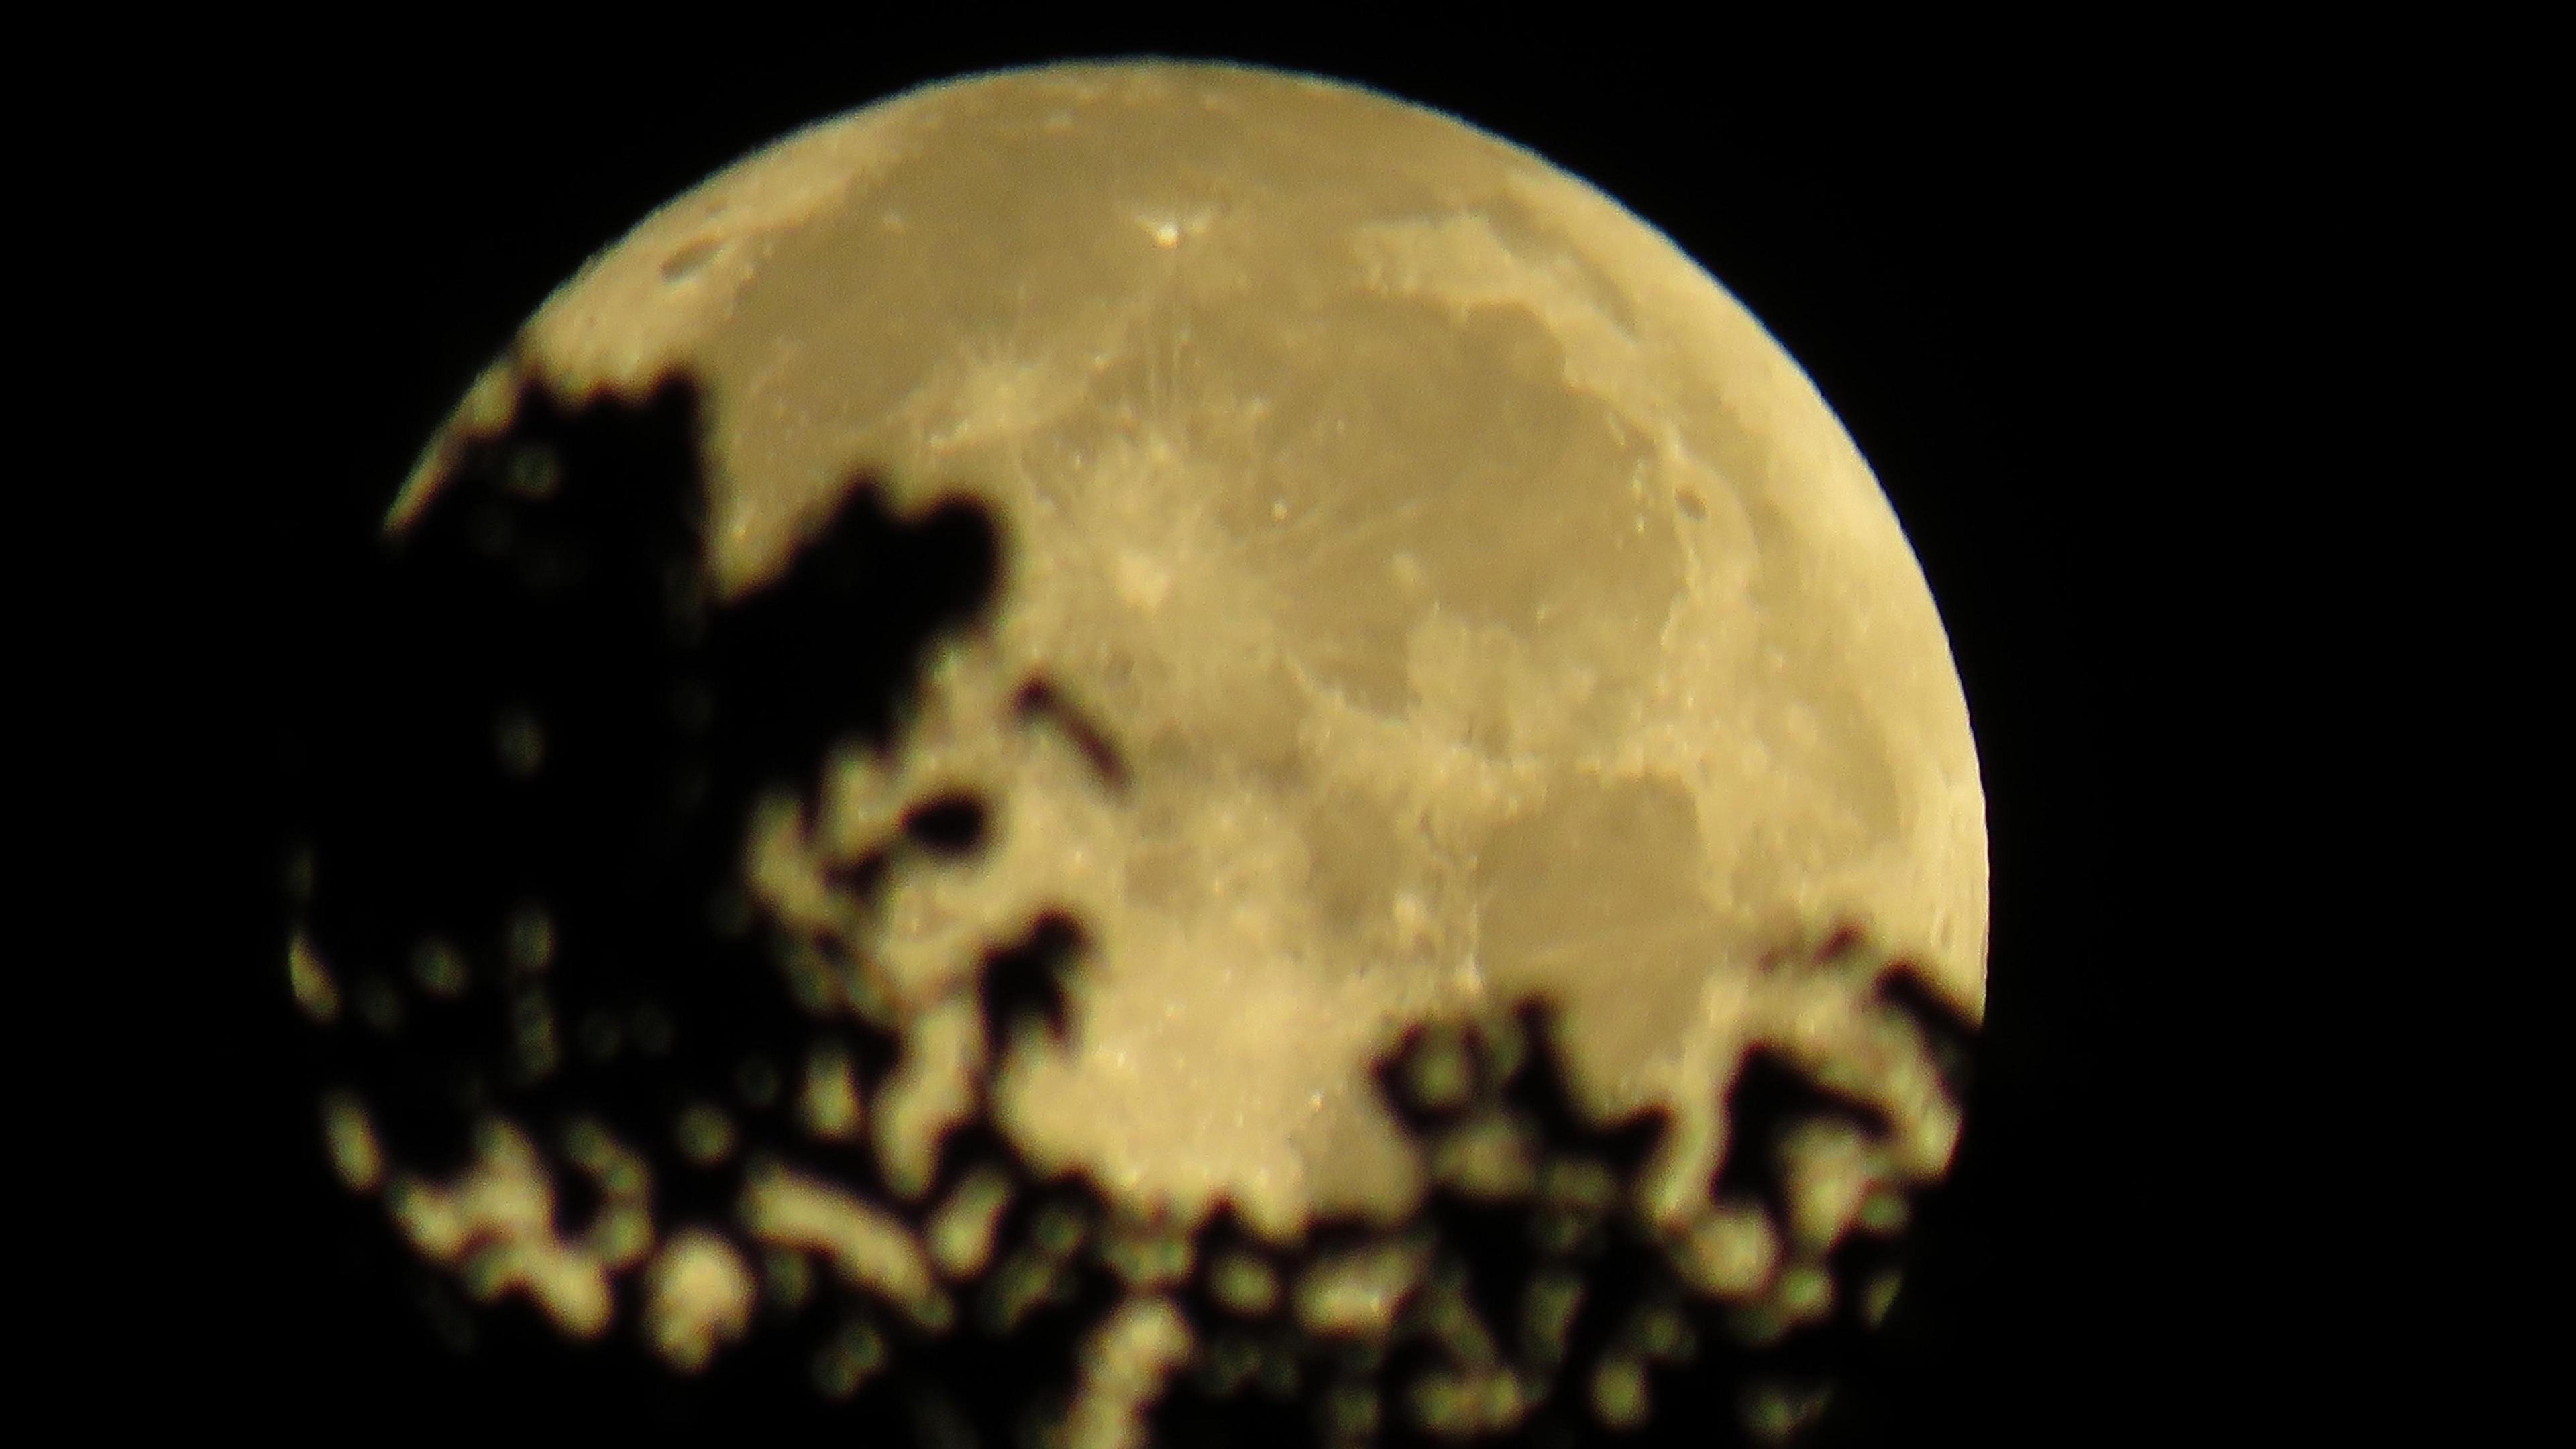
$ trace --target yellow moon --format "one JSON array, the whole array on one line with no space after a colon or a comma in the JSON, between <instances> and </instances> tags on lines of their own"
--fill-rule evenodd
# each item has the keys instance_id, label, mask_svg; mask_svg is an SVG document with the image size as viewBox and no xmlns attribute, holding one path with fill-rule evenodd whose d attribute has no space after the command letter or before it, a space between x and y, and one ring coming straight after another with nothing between
<instances>
[{"instance_id":1,"label":"yellow moon","mask_svg":"<svg viewBox=\"0 0 2576 1449\"><path fill-rule=\"evenodd\" d=\"M878 1144L899 1168L988 1085L995 1120L1034 1165L1084 1171L1130 1204L1193 1220L1228 1200L1258 1229L1288 1237L1322 1213L1398 1217L1423 1191L1424 1170L1367 1075L1407 1021L1541 993L1560 1003L1567 1074L1591 1111L1670 1113L1654 1177L1658 1213L1688 1222L1725 1150L1724 1091L1754 1041L1786 1034L1866 1051L1864 1015L1765 964L1831 922L1854 922L1915 963L1963 1018L1982 1015L1988 891L1983 796L1961 687L1931 595L1886 497L1814 385L1753 318L1669 239L1584 182L1455 118L1336 82L1235 67L1151 62L1003 71L925 88L802 132L737 164L649 218L550 298L425 457L390 519L398 531L525 385L576 398L639 394L672 373L703 389L711 574L736 594L773 575L857 476L882 479L899 509L965 492L992 510L1006 541L1001 597L984 624L941 645L900 750L837 763L800 808L765 816L748 850L753 891L780 916L829 911L826 858L931 786L960 783L991 800L990 849L975 864L897 864L873 944L903 1025L905 1060ZM1078 911L1097 948L1063 1040L981 1044L951 1008L986 948L1058 903ZM1079 698L1127 763L1122 791L1008 730L1009 688L1036 671ZM1936 1165L1956 1138L1955 1103L1924 1093L1901 1127Z\"/></svg>"}]
</instances>

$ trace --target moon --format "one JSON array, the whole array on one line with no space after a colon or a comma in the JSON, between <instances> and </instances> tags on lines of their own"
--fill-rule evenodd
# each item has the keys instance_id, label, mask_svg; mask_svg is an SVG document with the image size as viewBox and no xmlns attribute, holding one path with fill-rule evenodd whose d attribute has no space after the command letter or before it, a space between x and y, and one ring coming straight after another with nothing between
<instances>
[{"instance_id":1,"label":"moon","mask_svg":"<svg viewBox=\"0 0 2576 1449\"><path fill-rule=\"evenodd\" d=\"M1819 974L1834 932L1861 932L1961 1021L1982 1017L1988 900L1984 798L1962 690L1935 604L1890 503L1816 387L1752 316L1672 241L1579 178L1453 117L1342 83L1235 66L1138 61L1003 71L925 87L781 140L663 207L551 296L432 442L386 520L409 533L537 391L574 402L641 398L675 375L699 389L706 571L719 603L758 595L868 479L900 518L966 499L994 519L1001 549L991 609L935 642L891 748L837 751L800 794L766 801L744 830L742 885L766 918L850 944L902 1060L866 1107L825 1089L815 1117L869 1137L897 1191L928 1184L941 1137L983 1111L1035 1172L1080 1172L1130 1209L1187 1227L1229 1208L1262 1239L1287 1242L1330 1217L1401 1223L1440 1176L1372 1075L1420 1024L1548 999L1569 1092L1593 1119L1666 1121L1638 1190L1641 1212L1678 1240L1727 1222L1712 1185L1730 1150L1729 1092L1765 1043L1872 1067L1906 1173L1937 1176L1956 1144L1959 1105L1927 1068L1893 1061L1878 977ZM1052 915L1080 921L1089 966L1066 986L1066 1030L990 1040L967 1006L994 950ZM839 882L929 800L972 800L974 851L888 854L864 904ZM706 1322L741 1320L749 1284L703 1236L656 1270L666 1298L703 1280ZM821 1211L773 1183L750 1216L780 1225Z\"/></svg>"}]
</instances>

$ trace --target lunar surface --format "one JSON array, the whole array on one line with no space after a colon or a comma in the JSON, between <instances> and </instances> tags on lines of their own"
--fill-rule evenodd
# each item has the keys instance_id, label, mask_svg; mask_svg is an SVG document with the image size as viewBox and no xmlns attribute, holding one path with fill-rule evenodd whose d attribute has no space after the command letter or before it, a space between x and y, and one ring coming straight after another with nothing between
<instances>
[{"instance_id":1,"label":"lunar surface","mask_svg":"<svg viewBox=\"0 0 2576 1449\"><path fill-rule=\"evenodd\" d=\"M1983 795L1960 686L1933 601L1886 497L1816 389L1752 317L1670 241L1582 181L1450 117L1337 83L1246 69L1150 62L995 73L922 89L780 141L655 213L550 298L432 443L386 521L398 555L481 557L542 603L622 576L603 537L659 539L635 598L669 659L629 713L546 700L643 654L556 635L472 591L420 595L397 656L427 681L490 650L530 651L457 715L503 811L635 729L753 730L814 716L781 767L731 775L636 747L637 795L676 789L698 814L621 832L628 797L599 786L607 844L493 825L495 846L340 867L319 832L289 972L300 1003L332 1031L393 1043L480 988L499 992L498 1067L434 1098L470 1132L439 1166L404 1162L391 1107L350 1086L325 1099L333 1162L418 1251L486 1298L520 1292L576 1338L633 1313L651 1349L684 1372L715 1362L819 1273L885 1310L816 1359L818 1382L847 1393L887 1358L886 1335L952 1333L950 1299L1049 1240L1031 1183L1087 1183L1102 1243L1113 1219L1190 1250L1158 1270L1130 1252L1075 1361L1067 1434L1115 1443L1172 1384L1220 1359L1188 1293L1361 1340L1443 1300L1437 1247L1407 1234L1440 1195L1562 1204L1582 1198L1505 1084L1550 1075L1568 1140L1644 1122L1615 1209L1687 1294L1795 1323L1842 1240L1886 1231L1954 1153L1961 1104L1944 1043L1982 1016L1987 896ZM560 880L673 833L716 882L741 989L782 1003L774 1040L727 1024L722 1079L604 1123L568 1082L711 1031L673 999L572 1003L572 962L604 935L635 960L691 932L634 926L671 890L603 885L589 917ZM829 589L927 614L882 727L826 708L900 629L853 611L781 645L740 643ZM1458 1378L1405 1388L1419 1422L1509 1428L1542 1390L1476 1388L1509 1355L1457 1349ZM981 530L989 574L945 613L873 562ZM666 418L685 473L666 495L586 439L597 418ZM1652 1354L1622 1349L1571 1395L1614 1426ZM1759 1134L1746 1114L1765 1071L1833 1108ZM550 1202L577 1179L595 1208L581 1234L559 1234ZM1044 979L1043 1012L995 1008L1004 971ZM1294 1267L1328 1224L1377 1244ZM451 909L436 882L470 869L507 874ZM1755 1154L1778 1162L1769 1197L1736 1193ZM785 681L736 687L723 648ZM593 552L546 552L576 518Z\"/></svg>"}]
</instances>

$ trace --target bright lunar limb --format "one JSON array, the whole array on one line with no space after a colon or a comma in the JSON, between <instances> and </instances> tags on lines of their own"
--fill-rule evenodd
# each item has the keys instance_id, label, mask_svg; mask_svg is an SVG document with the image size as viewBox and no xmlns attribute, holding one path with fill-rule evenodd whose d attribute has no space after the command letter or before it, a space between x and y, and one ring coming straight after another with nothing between
<instances>
[{"instance_id":1,"label":"bright lunar limb","mask_svg":"<svg viewBox=\"0 0 2576 1449\"><path fill-rule=\"evenodd\" d=\"M829 862L928 788L970 788L990 804L988 850L972 864L896 862L870 926L868 961L902 1026L906 1058L876 1131L891 1163L918 1159L988 1071L994 1121L1031 1163L1080 1170L1126 1201L1193 1219L1221 1200L1283 1239L1319 1214L1403 1215L1426 1174L1367 1075L1409 1021L1541 993L1559 1002L1571 1088L1603 1117L1653 1107L1671 1115L1652 1194L1670 1221L1710 1223L1705 1189L1726 1150L1725 1094L1755 1041L1792 1039L1866 1060L1877 1029L1830 985L1768 964L1830 922L1860 923L1971 1022L1983 1013L1987 878L1983 796L1959 680L1929 590L1885 496L1812 383L1742 307L1666 238L1587 184L1451 117L1338 83L1243 68L1159 63L1054 66L937 84L807 130L741 162L655 214L554 294L428 452L389 521L399 532L530 385L570 398L636 395L674 374L703 390L712 576L735 595L776 574L857 478L879 479L900 511L962 493L990 508L1006 547L993 611L936 653L919 709L891 754L837 760L797 807L761 816L750 851L753 894L781 919L831 912ZM1094 948L1062 1040L979 1043L953 1006L986 951L1049 908L1077 915ZM1123 763L1117 786L1011 726L1014 689L1040 675L1078 702ZM1912 1089L1897 1134L1937 1169L1956 1131L1951 1104Z\"/></svg>"}]
</instances>

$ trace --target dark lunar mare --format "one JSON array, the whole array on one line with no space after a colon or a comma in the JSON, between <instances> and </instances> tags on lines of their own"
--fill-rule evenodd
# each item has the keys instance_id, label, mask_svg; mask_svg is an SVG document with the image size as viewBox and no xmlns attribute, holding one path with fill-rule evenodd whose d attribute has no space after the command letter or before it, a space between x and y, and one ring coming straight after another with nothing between
<instances>
[{"instance_id":1,"label":"dark lunar mare","mask_svg":"<svg viewBox=\"0 0 2576 1449\"><path fill-rule=\"evenodd\" d=\"M656 1224L732 1230L743 1164L782 1161L892 1204L871 1152L815 1142L794 1121L795 1075L812 1046L836 1044L857 1061L867 1096L895 1058L889 1034L785 990L779 961L802 944L740 895L744 825L765 792L810 793L836 748L887 749L931 639L978 622L1005 584L994 520L965 502L901 519L867 478L855 482L777 578L727 605L706 574L698 396L679 378L638 399L571 404L531 388L371 574L327 673L329 715L312 720L295 910L344 995L341 1020L311 1037L315 1085L357 1091L398 1163L446 1178L471 1159L470 1124L488 1108L525 1124L549 1159L567 1232L596 1207L558 1148L561 1126L587 1114L651 1157ZM1684 1293L1644 1225L1618 1205L1664 1129L1659 1119L1592 1125L1570 1107L1543 1004L1485 1022L1425 1023L1381 1074L1395 1116L1427 1146L1472 1113L1509 1112L1565 1180L1616 1184L1611 1200L1435 1191L1407 1233L1429 1240L1434 1271L1383 1341L1341 1342L1305 1333L1283 1306L1248 1315L1220 1301L1208 1275L1222 1248L1264 1259L1286 1278L1310 1255L1387 1235L1360 1222L1323 1222L1294 1250L1258 1242L1226 1211L1197 1233L1180 1301L1205 1350L1151 1412L1158 1443L1233 1446L1440 1442L1407 1416L1422 1377L1461 1368L1515 1371L1547 1392L1509 1441L1743 1443L1746 1394L1769 1383L1805 1392L1867 1367L1859 1284L1893 1262L1895 1241L1854 1232L1832 1257L1839 1303L1831 1320L1771 1341L1749 1342L1737 1315ZM412 1297L468 1367L405 1375L421 1402L370 1407L417 1429L487 1430L509 1420L599 1431L804 1427L943 1447L1031 1445L1074 1381L1079 1341L1122 1291L1098 1243L1112 1210L1086 1180L1034 1181L989 1121L942 1142L938 1188L983 1164L1015 1180L990 1273L960 1288L960 1322L930 1333L823 1274L797 1304L765 1295L751 1333L697 1378L677 1378L640 1350L569 1347L518 1298L479 1310L408 1257L372 1200L350 1200L333 1250L356 1272ZM1735 1145L1714 1186L1780 1215L1779 1136L1817 1115L1885 1127L1778 1057L1756 1056L1729 1098ZM1077 915L1052 909L990 948L981 998L993 1042L1022 1030L1068 1031L1062 986L1093 947ZM1062 730L1116 791L1128 770L1108 730L1041 677L1017 696L1021 722ZM910 847L968 860L984 850L984 804L967 794L916 801L904 824ZM1911 972L1896 969L1883 994L1930 1042L1955 1093L1971 1033ZM1637 1432L1610 1434L1588 1402L1588 1376L1607 1359L1643 1363L1650 1416ZM881 1345L885 1369L842 1403L812 1387L817 1349L854 1336ZM701 1168L673 1150L673 1118L691 1104L721 1107L740 1137L729 1159ZM1524 1329L1538 1285L1573 1279L1582 1294L1560 1338ZM1036 1264L1048 1291L1006 1313L995 1296L1008 1268ZM1435 1049L1467 1074L1426 1098L1421 1069ZM641 1275L619 1278L618 1335L634 1333Z\"/></svg>"}]
</instances>

